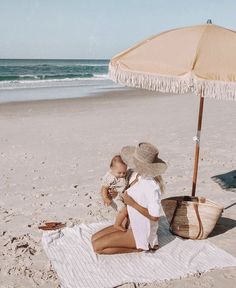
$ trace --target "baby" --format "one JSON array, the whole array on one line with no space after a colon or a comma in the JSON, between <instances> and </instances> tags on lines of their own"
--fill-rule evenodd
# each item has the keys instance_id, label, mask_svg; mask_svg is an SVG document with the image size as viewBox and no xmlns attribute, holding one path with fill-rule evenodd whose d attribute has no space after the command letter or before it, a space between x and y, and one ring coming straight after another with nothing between
<instances>
[{"instance_id":1,"label":"baby","mask_svg":"<svg viewBox=\"0 0 236 288\"><path fill-rule=\"evenodd\" d=\"M123 201L122 194L128 186L128 182L130 175L132 172L131 170L127 170L127 165L123 161L120 155L117 155L112 158L110 165L110 171L107 172L102 179L101 187L101 191L104 203L104 205L113 207L118 213L115 222L114 227L122 231L127 231L122 224L125 225L127 222L127 210L126 206ZM118 192L116 197L112 199L109 192L113 190Z\"/></svg>"}]
</instances>

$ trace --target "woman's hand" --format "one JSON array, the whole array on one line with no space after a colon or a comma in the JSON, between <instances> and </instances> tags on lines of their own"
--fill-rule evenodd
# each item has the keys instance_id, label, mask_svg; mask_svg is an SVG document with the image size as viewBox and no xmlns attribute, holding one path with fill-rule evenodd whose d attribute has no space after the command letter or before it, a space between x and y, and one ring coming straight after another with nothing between
<instances>
[{"instance_id":1,"label":"woman's hand","mask_svg":"<svg viewBox=\"0 0 236 288\"><path fill-rule=\"evenodd\" d=\"M111 198L115 198L118 194L118 193L114 188L110 188L112 189L109 189L109 194Z\"/></svg>"},{"instance_id":2,"label":"woman's hand","mask_svg":"<svg viewBox=\"0 0 236 288\"><path fill-rule=\"evenodd\" d=\"M126 191L122 194L122 196L125 204L126 204L134 208L135 209L147 218L152 221L158 221L159 219L159 217L155 217L149 214L148 209L138 204L133 198L128 195Z\"/></svg>"},{"instance_id":3,"label":"woman's hand","mask_svg":"<svg viewBox=\"0 0 236 288\"><path fill-rule=\"evenodd\" d=\"M134 206L136 202L135 201L133 198L128 195L127 191L125 191L122 195L122 197L124 201L125 204L130 206Z\"/></svg>"}]
</instances>

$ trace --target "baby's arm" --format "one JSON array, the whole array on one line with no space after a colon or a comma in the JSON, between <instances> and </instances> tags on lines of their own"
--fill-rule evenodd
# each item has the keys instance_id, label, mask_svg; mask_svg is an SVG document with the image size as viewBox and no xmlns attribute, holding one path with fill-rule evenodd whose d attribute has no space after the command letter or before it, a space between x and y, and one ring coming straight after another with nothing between
<instances>
[{"instance_id":1,"label":"baby's arm","mask_svg":"<svg viewBox=\"0 0 236 288\"><path fill-rule=\"evenodd\" d=\"M112 200L109 196L109 187L103 186L101 188L101 192L103 200L105 206L109 206L111 204Z\"/></svg>"}]
</instances>

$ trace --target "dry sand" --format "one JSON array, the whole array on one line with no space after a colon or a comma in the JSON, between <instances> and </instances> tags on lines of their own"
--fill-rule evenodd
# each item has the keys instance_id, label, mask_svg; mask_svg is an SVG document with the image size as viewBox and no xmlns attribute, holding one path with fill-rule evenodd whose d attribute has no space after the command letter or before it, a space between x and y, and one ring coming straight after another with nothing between
<instances>
[{"instance_id":1,"label":"dry sand","mask_svg":"<svg viewBox=\"0 0 236 288\"><path fill-rule=\"evenodd\" d=\"M37 229L38 225L47 219L65 222L69 225L84 222L91 222L110 219L115 216L110 209L103 207L99 193L99 179L107 170L111 156L119 151L123 145L134 145L141 141L147 141L158 145L161 157L167 161L169 168L165 176L166 188L166 196L185 194L190 196L193 161L194 145L192 138L196 131L198 108L198 98L192 95L166 95L131 89L126 91L117 91L104 93L98 97L90 97L78 99L57 100L4 104L0 105L0 224L0 287L58 287L58 281L41 247L41 231ZM226 207L236 202L235 190L224 190L210 177L235 170L236 162L236 103L211 99L206 99L204 111L197 194L218 202ZM160 285L145 285L145 287L233 287L236 280L236 269L227 268L164 283ZM226 209L209 240L221 248L236 256L235 240L236 236L236 205ZM135 287L132 283L123 287Z\"/></svg>"}]
</instances>

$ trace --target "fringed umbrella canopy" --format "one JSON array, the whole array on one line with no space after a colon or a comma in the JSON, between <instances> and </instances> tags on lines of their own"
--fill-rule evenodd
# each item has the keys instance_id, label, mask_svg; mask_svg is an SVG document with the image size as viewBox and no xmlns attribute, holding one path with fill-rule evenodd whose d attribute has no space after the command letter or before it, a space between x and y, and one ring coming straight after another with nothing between
<instances>
[{"instance_id":1,"label":"fringed umbrella canopy","mask_svg":"<svg viewBox=\"0 0 236 288\"><path fill-rule=\"evenodd\" d=\"M109 65L109 72L110 78L116 82L128 86L163 92L176 93L180 93L193 92L204 97L212 97L222 99L236 100L236 32L213 24L206 24L202 25L176 29L161 33L145 40L112 58Z\"/></svg>"},{"instance_id":2,"label":"fringed umbrella canopy","mask_svg":"<svg viewBox=\"0 0 236 288\"><path fill-rule=\"evenodd\" d=\"M163 92L174 93L182 93L193 92L200 97L200 101L197 130L197 133L194 139L196 141L193 180L192 185L192 196L195 196L197 177L200 146L200 136L202 121L204 97L211 97L219 99L236 100L236 32L213 24L208 19L207 24L171 30L152 37L119 54L110 60L109 67L109 75L111 79L118 83L128 86Z\"/></svg>"}]
</instances>

